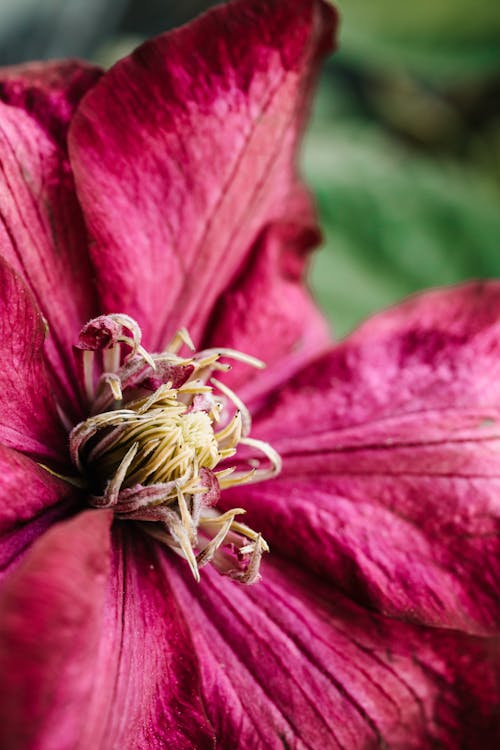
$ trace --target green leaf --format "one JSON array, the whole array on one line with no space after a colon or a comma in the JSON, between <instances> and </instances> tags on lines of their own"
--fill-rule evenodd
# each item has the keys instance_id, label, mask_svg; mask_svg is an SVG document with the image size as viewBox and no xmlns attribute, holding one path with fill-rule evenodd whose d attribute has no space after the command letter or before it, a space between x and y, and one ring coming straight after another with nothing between
<instances>
[{"instance_id":1,"label":"green leaf","mask_svg":"<svg viewBox=\"0 0 500 750\"><path fill-rule=\"evenodd\" d=\"M392 143L378 132L360 124L344 122L332 132L316 129L309 137L304 157L306 175L315 192L325 235L325 248L318 253L312 269L311 283L337 334L343 334L367 315L417 290L432 286L455 283L467 278L500 276L498 193L483 173L453 163L433 161L413 155Z\"/></svg>"},{"instance_id":2,"label":"green leaf","mask_svg":"<svg viewBox=\"0 0 500 750\"><path fill-rule=\"evenodd\" d=\"M421 0L417 3L402 3L397 0L340 0L342 19L340 34L341 58L380 69L395 66L434 79L455 79L493 73L500 66L500 3L489 0L477 0L472 4L467 0Z\"/></svg>"}]
</instances>

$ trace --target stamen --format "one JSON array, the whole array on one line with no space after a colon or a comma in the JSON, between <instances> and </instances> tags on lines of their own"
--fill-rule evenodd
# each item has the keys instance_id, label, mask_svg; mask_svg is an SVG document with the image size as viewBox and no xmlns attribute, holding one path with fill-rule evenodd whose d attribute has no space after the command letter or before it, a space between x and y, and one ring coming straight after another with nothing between
<instances>
[{"instance_id":1,"label":"stamen","mask_svg":"<svg viewBox=\"0 0 500 750\"><path fill-rule=\"evenodd\" d=\"M191 351L195 351L195 346L186 328L182 328L177 331L169 345L167 347L167 351L176 354L184 343Z\"/></svg>"},{"instance_id":2,"label":"stamen","mask_svg":"<svg viewBox=\"0 0 500 750\"><path fill-rule=\"evenodd\" d=\"M103 358L104 368L106 372L111 373L115 373L119 369L121 352L120 351L120 346L116 345L108 349L103 352Z\"/></svg>"},{"instance_id":3,"label":"stamen","mask_svg":"<svg viewBox=\"0 0 500 750\"><path fill-rule=\"evenodd\" d=\"M261 559L264 549L262 536L259 534L252 550L249 563L246 571L238 571L233 574L233 579L238 580L243 583L251 584L259 580L260 575L259 572ZM240 553L244 552L242 547Z\"/></svg>"},{"instance_id":4,"label":"stamen","mask_svg":"<svg viewBox=\"0 0 500 750\"><path fill-rule=\"evenodd\" d=\"M226 444L230 447L235 447L241 438L242 430L242 423L241 412L238 410L226 427L214 434L219 446Z\"/></svg>"},{"instance_id":5,"label":"stamen","mask_svg":"<svg viewBox=\"0 0 500 750\"><path fill-rule=\"evenodd\" d=\"M149 353L140 345L137 348L137 352L150 366L154 371L156 368L155 362Z\"/></svg>"},{"instance_id":6,"label":"stamen","mask_svg":"<svg viewBox=\"0 0 500 750\"><path fill-rule=\"evenodd\" d=\"M159 528L154 524L145 524L142 526L147 533L154 538L162 542L185 558L197 583L201 582L196 558L186 532L180 522L173 522L168 525L169 534L165 533L165 529ZM175 541L175 545L172 544L172 537Z\"/></svg>"},{"instance_id":7,"label":"stamen","mask_svg":"<svg viewBox=\"0 0 500 750\"><path fill-rule=\"evenodd\" d=\"M83 352L83 363L84 385L85 391L87 398L90 403L93 401L95 393L94 392L94 384L93 380L94 376L94 352L87 350Z\"/></svg>"},{"instance_id":8,"label":"stamen","mask_svg":"<svg viewBox=\"0 0 500 750\"><path fill-rule=\"evenodd\" d=\"M216 371L226 371L230 366L220 361L220 357L231 358L258 368L265 366L260 360L231 349L207 349L190 357L179 357L177 353L182 345L195 349L186 329L179 330L164 353L150 354L142 347L140 326L127 315L108 315L93 320L82 329L78 347L82 358L85 390L93 415L71 429L69 443L71 459L82 477L81 483L90 488L90 503L97 508L111 508L118 519L135 521L151 536L162 541L188 562L195 579L199 580L199 569L211 562L222 574L244 583L257 581L261 555L269 549L261 535L235 519L246 511L236 507L221 514L215 509L222 489L273 478L281 468L281 458L267 443L248 437L251 427L251 415L244 403L226 384L211 375ZM217 467L234 456L241 444L261 453L268 465L262 468L260 459L250 458L257 465L246 471L237 471L234 466ZM237 409L216 433L214 427L219 422L227 400Z\"/></svg>"},{"instance_id":9,"label":"stamen","mask_svg":"<svg viewBox=\"0 0 500 750\"><path fill-rule=\"evenodd\" d=\"M80 477L75 477L61 474L48 466L38 461L38 466L46 471L53 476L66 482L80 489L86 488L87 484L84 478Z\"/></svg>"},{"instance_id":10,"label":"stamen","mask_svg":"<svg viewBox=\"0 0 500 750\"><path fill-rule=\"evenodd\" d=\"M229 398L239 411L242 424L242 432L243 436L248 435L251 429L252 422L250 413L245 405L230 388L215 378L211 377L211 382L225 395Z\"/></svg>"},{"instance_id":11,"label":"stamen","mask_svg":"<svg viewBox=\"0 0 500 750\"><path fill-rule=\"evenodd\" d=\"M105 490L102 504L98 500L100 507L110 507L117 504L121 487L125 479L128 470L136 454L140 444L136 442L129 449L122 460L116 472L109 482Z\"/></svg>"},{"instance_id":12,"label":"stamen","mask_svg":"<svg viewBox=\"0 0 500 750\"><path fill-rule=\"evenodd\" d=\"M234 518L239 508L231 512L231 515L225 514L227 516L224 520L219 530L216 535L197 556L197 561L198 567L202 567L212 560L216 552L222 544L231 528ZM221 515L218 520L222 521L223 517Z\"/></svg>"},{"instance_id":13,"label":"stamen","mask_svg":"<svg viewBox=\"0 0 500 750\"><path fill-rule=\"evenodd\" d=\"M234 521L232 527L234 531L242 535L255 542L260 539L260 543L264 552L269 552L269 546L260 533L255 532L254 530L244 524Z\"/></svg>"},{"instance_id":14,"label":"stamen","mask_svg":"<svg viewBox=\"0 0 500 750\"><path fill-rule=\"evenodd\" d=\"M252 469L245 473L240 474L234 473L231 479L224 479L219 481L221 489L226 489L235 486L243 484L250 483L254 478L256 473L256 469Z\"/></svg>"},{"instance_id":15,"label":"stamen","mask_svg":"<svg viewBox=\"0 0 500 750\"><path fill-rule=\"evenodd\" d=\"M178 505L180 510L181 520L183 525L187 532L189 536L190 542L192 545L195 541L195 536L193 532L191 519L186 502L184 495L181 489L178 486L177 491Z\"/></svg>"},{"instance_id":16,"label":"stamen","mask_svg":"<svg viewBox=\"0 0 500 750\"><path fill-rule=\"evenodd\" d=\"M198 353L198 357L202 358L214 355L218 357L222 356L236 360L253 367L257 369L264 369L266 365L263 361L255 357L230 348L214 348L204 350Z\"/></svg>"},{"instance_id":17,"label":"stamen","mask_svg":"<svg viewBox=\"0 0 500 750\"><path fill-rule=\"evenodd\" d=\"M281 472L282 466L282 460L280 454L267 443L253 438L246 437L240 439L240 444L253 447L260 451L269 459L271 466L267 469L257 469L253 475L252 482L254 483L274 478ZM238 475L236 472L234 476Z\"/></svg>"},{"instance_id":18,"label":"stamen","mask_svg":"<svg viewBox=\"0 0 500 750\"><path fill-rule=\"evenodd\" d=\"M113 395L114 401L122 401L123 397L120 378L116 375L110 372L103 375L103 379L110 388Z\"/></svg>"}]
</instances>

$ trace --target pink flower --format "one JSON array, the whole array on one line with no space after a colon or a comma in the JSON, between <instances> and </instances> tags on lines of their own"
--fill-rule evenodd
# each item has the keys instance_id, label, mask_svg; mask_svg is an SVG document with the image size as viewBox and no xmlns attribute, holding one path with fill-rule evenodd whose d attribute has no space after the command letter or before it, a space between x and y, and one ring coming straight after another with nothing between
<instances>
[{"instance_id":1,"label":"pink flower","mask_svg":"<svg viewBox=\"0 0 500 750\"><path fill-rule=\"evenodd\" d=\"M0 596L0 746L7 749L72 750L123 748L224 749L498 748L498 664L500 544L499 523L500 284L476 284L419 297L374 318L343 343L328 352L326 328L301 282L307 251L319 239L309 201L297 177L294 156L317 63L329 48L335 13L320 0L236 0L213 11L191 25L147 43L107 73L75 62L34 65L3 71L0 126L0 306L0 426L2 569ZM259 584L246 587L229 579L256 562L256 535L243 548L233 527L233 569L218 546L209 565L196 583L188 565L168 547L185 550L164 515L165 545L123 517L126 502L137 502L154 484L110 483L124 466L125 449L99 470L90 455L106 455L96 437L73 432L74 463L70 462L68 431L89 419L89 403L119 397L124 384L155 394L166 384L181 390L201 365L195 355L149 363L150 352L161 352L184 325L199 347L227 346L265 359L268 369L256 375L237 363L223 381L252 407L255 438L279 451L284 461L280 477L219 492L213 469L199 475L204 508L246 508L248 524L270 543ZM185 398L186 414L210 414L212 393L195 389ZM98 485L81 490L43 468L74 477L79 459ZM113 345L122 356L112 366Z\"/></svg>"}]
</instances>

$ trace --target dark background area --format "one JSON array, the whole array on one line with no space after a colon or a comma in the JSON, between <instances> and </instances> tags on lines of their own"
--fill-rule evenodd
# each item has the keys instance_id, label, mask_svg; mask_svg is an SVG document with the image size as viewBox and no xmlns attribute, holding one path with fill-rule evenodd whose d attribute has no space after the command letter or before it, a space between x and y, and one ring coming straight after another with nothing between
<instances>
[{"instance_id":1,"label":"dark background area","mask_svg":"<svg viewBox=\"0 0 500 750\"><path fill-rule=\"evenodd\" d=\"M416 290L473 277L500 276L500 3L496 0L422 0L412 6L393 0L343 0L339 53L331 59L324 70L311 127L307 137L303 157L303 168L315 193L325 234L325 245L313 264L311 283L338 334L343 334L369 313ZM44 0L0 0L0 62L5 65L32 59L75 56L91 59L107 66L148 37L185 22L214 3L198 0Z\"/></svg>"}]
</instances>

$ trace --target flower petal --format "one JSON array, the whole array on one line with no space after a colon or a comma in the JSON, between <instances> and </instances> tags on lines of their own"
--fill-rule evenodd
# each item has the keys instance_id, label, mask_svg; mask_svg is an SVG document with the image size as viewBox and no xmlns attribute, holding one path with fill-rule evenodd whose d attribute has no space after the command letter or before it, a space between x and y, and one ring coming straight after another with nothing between
<instances>
[{"instance_id":1,"label":"flower petal","mask_svg":"<svg viewBox=\"0 0 500 750\"><path fill-rule=\"evenodd\" d=\"M63 60L59 61L35 62L0 68L0 101L25 111L49 133L64 151L68 125L72 118L75 107L84 93L95 84L102 73L100 69L86 62L74 60Z\"/></svg>"},{"instance_id":2,"label":"flower petal","mask_svg":"<svg viewBox=\"0 0 500 750\"><path fill-rule=\"evenodd\" d=\"M326 357L314 363L277 394L255 425L255 435L271 442L284 458L283 475L272 483L223 493L223 504L247 507L251 526L262 531L274 550L295 558L335 582L358 601L389 614L407 619L474 632L498 632L500 621L500 339L500 283L478 284L429 293L373 318Z\"/></svg>"},{"instance_id":3,"label":"flower petal","mask_svg":"<svg viewBox=\"0 0 500 750\"><path fill-rule=\"evenodd\" d=\"M70 152L79 195L94 243L91 248L103 310L127 312L139 321L149 348L162 348L177 327L186 325L198 342L218 296L239 273L263 226L282 215L283 202L297 183L294 154L307 107L310 82L320 58L330 49L335 16L331 7L319 0L296 0L292 9L278 0L239 0L212 10L190 25L146 43L132 55L114 66L82 101L70 131Z\"/></svg>"},{"instance_id":4,"label":"flower petal","mask_svg":"<svg viewBox=\"0 0 500 750\"><path fill-rule=\"evenodd\" d=\"M75 491L69 484L57 478L28 458L17 452L0 445L0 473L2 477L2 484L0 492L0 572L7 570L40 534L46 530L58 518L67 513Z\"/></svg>"},{"instance_id":5,"label":"flower petal","mask_svg":"<svg viewBox=\"0 0 500 750\"><path fill-rule=\"evenodd\" d=\"M110 555L109 516L107 511L86 511L70 521L56 525L35 544L16 571L6 579L0 598L0 675L10 688L0 697L0 746L15 750L27 750L36 744L37 750L86 750L90 748L132 748L139 750L161 750L167 746L180 750L214 748L213 730L206 717L199 684L198 664L184 616L173 596L168 577L163 574L148 542L130 525L115 527L113 550Z\"/></svg>"},{"instance_id":6,"label":"flower petal","mask_svg":"<svg viewBox=\"0 0 500 750\"><path fill-rule=\"evenodd\" d=\"M43 360L43 350L45 335L44 322L31 295L20 278L5 262L0 259L0 360L2 364L0 379L0 443L43 459L60 459L65 453L66 437L56 410Z\"/></svg>"},{"instance_id":7,"label":"flower petal","mask_svg":"<svg viewBox=\"0 0 500 750\"><path fill-rule=\"evenodd\" d=\"M233 388L245 388L240 395L249 403L260 391L268 392L286 379L325 349L330 340L326 321L313 302L303 282L310 250L318 244L320 238L309 196L301 187L287 203L284 219L267 226L253 251L251 261L247 264L241 276L222 296L208 327L209 339L207 343L209 347L225 346L256 356L265 362L266 368L262 373L256 372L243 363L234 362L224 381Z\"/></svg>"},{"instance_id":8,"label":"flower petal","mask_svg":"<svg viewBox=\"0 0 500 750\"><path fill-rule=\"evenodd\" d=\"M121 747L142 750L161 750L167 747L179 750L214 748L213 730L207 719L201 697L199 667L187 624L187 618L176 602L168 570L162 571L154 551L158 545L142 538L141 532L125 521L115 529L113 569L99 654L99 669L95 676L96 683L93 702L88 709L89 734L82 737L81 747ZM160 546L160 558L165 553Z\"/></svg>"},{"instance_id":9,"label":"flower petal","mask_svg":"<svg viewBox=\"0 0 500 750\"><path fill-rule=\"evenodd\" d=\"M356 750L385 747L425 750L429 747L494 750L500 740L497 707L499 698L498 663L484 642L464 636L411 626L364 611L289 565L264 564L263 581L252 587L240 587L210 571L204 574L201 585L183 585L180 575L174 589L189 617L194 643L200 659L207 712L216 730L218 748L230 750L235 747L274 750L286 748L338 748Z\"/></svg>"},{"instance_id":10,"label":"flower petal","mask_svg":"<svg viewBox=\"0 0 500 750\"><path fill-rule=\"evenodd\" d=\"M0 207L0 253L22 277L30 289L49 324L50 334L46 347L48 360L57 374L57 384L76 409L77 376L71 347L83 323L95 314L95 296L87 249L86 231L75 193L66 147L66 134L75 106L82 95L95 81L99 73L97 69L82 63L69 62L27 65L2 70L0 85L0 190L3 198Z\"/></svg>"},{"instance_id":11,"label":"flower petal","mask_svg":"<svg viewBox=\"0 0 500 750\"><path fill-rule=\"evenodd\" d=\"M87 726L86 709L95 690L94 681L97 665L97 649L100 635L109 562L109 515L105 512L88 511L69 521L56 525L38 540L16 570L4 581L0 596L0 673L4 689L0 698L0 745L11 750L24 750L28 748L68 750L98 746L92 743L85 746L81 741Z\"/></svg>"}]
</instances>

